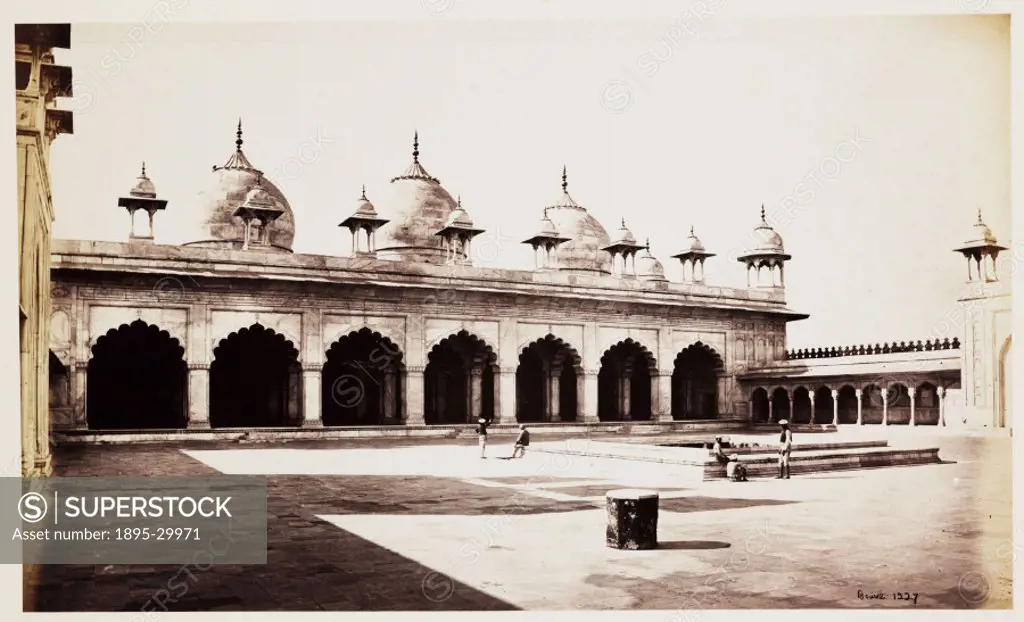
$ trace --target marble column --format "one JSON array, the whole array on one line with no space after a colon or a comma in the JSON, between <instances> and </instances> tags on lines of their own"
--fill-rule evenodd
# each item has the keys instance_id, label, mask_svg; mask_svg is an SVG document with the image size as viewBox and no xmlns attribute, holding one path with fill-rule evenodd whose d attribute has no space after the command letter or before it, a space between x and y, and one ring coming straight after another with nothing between
<instances>
[{"instance_id":1,"label":"marble column","mask_svg":"<svg viewBox=\"0 0 1024 622\"><path fill-rule=\"evenodd\" d=\"M549 421L558 422L561 420L560 411L560 380L561 368L556 366L551 369L549 376L548 389Z\"/></svg>"},{"instance_id":2,"label":"marble column","mask_svg":"<svg viewBox=\"0 0 1024 622\"><path fill-rule=\"evenodd\" d=\"M620 420L627 421L632 419L631 414L631 382L632 372L628 370L624 372L620 378Z\"/></svg>"},{"instance_id":3,"label":"marble column","mask_svg":"<svg viewBox=\"0 0 1024 622\"><path fill-rule=\"evenodd\" d=\"M86 406L87 402L86 389L87 391L87 364L75 363L69 371L69 375L71 378L71 391L70 395L73 412L73 427L77 429L85 429L88 427Z\"/></svg>"},{"instance_id":4,"label":"marble column","mask_svg":"<svg viewBox=\"0 0 1024 622\"><path fill-rule=\"evenodd\" d=\"M499 369L501 370L495 373L495 410L494 423L516 423L516 367Z\"/></svg>"},{"instance_id":5,"label":"marble column","mask_svg":"<svg viewBox=\"0 0 1024 622\"><path fill-rule=\"evenodd\" d=\"M910 400L910 415L909 426L916 426L916 422L915 403L915 399L916 389L913 387L909 387L908 392Z\"/></svg>"},{"instance_id":6,"label":"marble column","mask_svg":"<svg viewBox=\"0 0 1024 622\"><path fill-rule=\"evenodd\" d=\"M397 377L396 372L392 370L384 371L382 389L381 393L383 402L381 411L385 422L389 424L395 423L396 415L396 385Z\"/></svg>"},{"instance_id":7,"label":"marble column","mask_svg":"<svg viewBox=\"0 0 1024 622\"><path fill-rule=\"evenodd\" d=\"M209 414L209 364L191 363L188 366L188 427L195 429L210 429Z\"/></svg>"},{"instance_id":8,"label":"marble column","mask_svg":"<svg viewBox=\"0 0 1024 622\"><path fill-rule=\"evenodd\" d=\"M937 387L936 392L938 397L939 405L939 426L945 427L946 423L945 418L945 396L946 392L944 387Z\"/></svg>"},{"instance_id":9,"label":"marble column","mask_svg":"<svg viewBox=\"0 0 1024 622\"><path fill-rule=\"evenodd\" d=\"M656 406L657 420L664 422L669 422L673 421L672 410L672 373L660 372L657 378L657 397Z\"/></svg>"},{"instance_id":10,"label":"marble column","mask_svg":"<svg viewBox=\"0 0 1024 622\"><path fill-rule=\"evenodd\" d=\"M835 427L839 425L838 396L839 396L839 390L831 389L831 395L833 402L833 414L832 423Z\"/></svg>"},{"instance_id":11,"label":"marble column","mask_svg":"<svg viewBox=\"0 0 1024 622\"><path fill-rule=\"evenodd\" d=\"M791 425L794 424L794 404L795 400L792 392L787 392L788 406L788 419Z\"/></svg>"},{"instance_id":12,"label":"marble column","mask_svg":"<svg viewBox=\"0 0 1024 622\"><path fill-rule=\"evenodd\" d=\"M883 412L882 425L887 427L888 423L888 389L886 388L881 389L881 393L883 404Z\"/></svg>"},{"instance_id":13,"label":"marble column","mask_svg":"<svg viewBox=\"0 0 1024 622\"><path fill-rule=\"evenodd\" d=\"M598 397L599 393L598 380L598 373L591 370L584 370L580 376L580 383L582 386L582 399L580 400L579 407L582 414L583 422L588 423L595 423L599 421L598 410Z\"/></svg>"},{"instance_id":14,"label":"marble column","mask_svg":"<svg viewBox=\"0 0 1024 622\"><path fill-rule=\"evenodd\" d=\"M303 399L302 420L302 427L322 427L322 401L321 397L322 379L322 369L319 364L303 365L302 374L303 385L302 390Z\"/></svg>"},{"instance_id":15,"label":"marble column","mask_svg":"<svg viewBox=\"0 0 1024 622\"><path fill-rule=\"evenodd\" d=\"M406 368L406 375L404 384L405 398L402 402L402 417L406 425L413 426L424 426L424 403L425 397L424 368L411 366Z\"/></svg>"},{"instance_id":16,"label":"marble column","mask_svg":"<svg viewBox=\"0 0 1024 622\"><path fill-rule=\"evenodd\" d=\"M855 393L857 400L857 414L856 425L861 426L863 425L862 412L862 400L863 390L858 388L859 389L855 389Z\"/></svg>"},{"instance_id":17,"label":"marble column","mask_svg":"<svg viewBox=\"0 0 1024 622\"><path fill-rule=\"evenodd\" d=\"M773 424L774 420L774 405L773 401L769 395L768 404L768 422Z\"/></svg>"},{"instance_id":18,"label":"marble column","mask_svg":"<svg viewBox=\"0 0 1024 622\"><path fill-rule=\"evenodd\" d=\"M482 415L482 368L478 367L474 367L470 373L470 414L472 422L476 422Z\"/></svg>"},{"instance_id":19,"label":"marble column","mask_svg":"<svg viewBox=\"0 0 1024 622\"><path fill-rule=\"evenodd\" d=\"M816 424L816 418L815 397L814 393L809 392L808 395L810 403L810 424Z\"/></svg>"}]
</instances>

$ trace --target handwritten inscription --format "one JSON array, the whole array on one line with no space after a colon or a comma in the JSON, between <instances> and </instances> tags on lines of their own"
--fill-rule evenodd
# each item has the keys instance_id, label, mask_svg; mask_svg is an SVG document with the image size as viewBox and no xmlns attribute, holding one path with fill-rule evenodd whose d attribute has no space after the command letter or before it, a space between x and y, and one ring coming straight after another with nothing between
<instances>
[{"instance_id":1,"label":"handwritten inscription","mask_svg":"<svg viewBox=\"0 0 1024 622\"><path fill-rule=\"evenodd\" d=\"M860 600L883 600L908 601L912 604L916 605L920 594L916 592L885 592L881 591L871 592L865 592L858 589L856 597Z\"/></svg>"}]
</instances>

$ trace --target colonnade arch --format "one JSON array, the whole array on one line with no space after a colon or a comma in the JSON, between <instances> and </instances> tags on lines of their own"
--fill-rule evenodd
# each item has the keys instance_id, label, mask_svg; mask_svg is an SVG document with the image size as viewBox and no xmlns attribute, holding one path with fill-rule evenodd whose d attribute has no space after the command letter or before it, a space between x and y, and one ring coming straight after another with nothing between
<instances>
[{"instance_id":1,"label":"colonnade arch","mask_svg":"<svg viewBox=\"0 0 1024 622\"><path fill-rule=\"evenodd\" d=\"M424 421L428 424L449 424L468 423L480 417L490 421L494 419L494 380L497 364L497 357L491 346L475 335L463 330L440 341L428 353L424 377Z\"/></svg>"},{"instance_id":2,"label":"colonnade arch","mask_svg":"<svg viewBox=\"0 0 1024 622\"><path fill-rule=\"evenodd\" d=\"M600 421L647 420L651 419L652 403L651 379L655 376L657 368L656 360L650 351L640 343L628 338L610 347L601 358L601 365L598 377L598 416Z\"/></svg>"},{"instance_id":3,"label":"colonnade arch","mask_svg":"<svg viewBox=\"0 0 1024 622\"><path fill-rule=\"evenodd\" d=\"M671 382L671 410L673 419L712 419L718 417L718 378L724 366L721 356L711 347L701 342L697 342L681 350L675 358Z\"/></svg>"},{"instance_id":4,"label":"colonnade arch","mask_svg":"<svg viewBox=\"0 0 1024 622\"><path fill-rule=\"evenodd\" d=\"M298 351L292 342L273 330L256 323L249 327L238 330L219 342L214 351L214 358L210 368L210 426L214 428L259 427L279 427L297 425L301 420L302 383L301 366L298 361Z\"/></svg>"},{"instance_id":5,"label":"colonnade arch","mask_svg":"<svg viewBox=\"0 0 1024 622\"><path fill-rule=\"evenodd\" d=\"M561 339L549 334L525 347L520 354L516 375L516 417L518 422L543 422L575 421L578 417L580 378L582 374L581 358L577 351Z\"/></svg>"},{"instance_id":6,"label":"colonnade arch","mask_svg":"<svg viewBox=\"0 0 1024 622\"><path fill-rule=\"evenodd\" d=\"M366 327L342 336L328 348L321 374L321 414L323 426L385 425L400 423L405 366L401 349L389 338Z\"/></svg>"}]
</instances>

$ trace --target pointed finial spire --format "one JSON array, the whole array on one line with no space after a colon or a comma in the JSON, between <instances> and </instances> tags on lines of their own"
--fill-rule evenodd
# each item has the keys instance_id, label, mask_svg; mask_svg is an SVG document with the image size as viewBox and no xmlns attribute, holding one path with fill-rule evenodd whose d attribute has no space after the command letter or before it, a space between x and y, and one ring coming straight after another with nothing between
<instances>
[{"instance_id":1,"label":"pointed finial spire","mask_svg":"<svg viewBox=\"0 0 1024 622\"><path fill-rule=\"evenodd\" d=\"M145 161L142 162L141 171L141 177L145 178L146 176L146 170Z\"/></svg>"},{"instance_id":2,"label":"pointed finial spire","mask_svg":"<svg viewBox=\"0 0 1024 622\"><path fill-rule=\"evenodd\" d=\"M461 194L457 195L457 207L458 209L462 209L461 202Z\"/></svg>"},{"instance_id":3,"label":"pointed finial spire","mask_svg":"<svg viewBox=\"0 0 1024 622\"><path fill-rule=\"evenodd\" d=\"M242 143L243 145L242 132L242 123L241 118L239 118L237 127L236 136L236 140L235 142L237 151L241 151Z\"/></svg>"},{"instance_id":4,"label":"pointed finial spire","mask_svg":"<svg viewBox=\"0 0 1024 622\"><path fill-rule=\"evenodd\" d=\"M691 225L690 231L690 235L691 237L695 236L694 230L694 226Z\"/></svg>"},{"instance_id":5,"label":"pointed finial spire","mask_svg":"<svg viewBox=\"0 0 1024 622\"><path fill-rule=\"evenodd\" d=\"M766 221L765 218L765 208L763 203L762 202L761 209L761 217L762 221Z\"/></svg>"},{"instance_id":6,"label":"pointed finial spire","mask_svg":"<svg viewBox=\"0 0 1024 622\"><path fill-rule=\"evenodd\" d=\"M418 148L418 130L414 130L414 137L413 154L414 162L418 162L419 149Z\"/></svg>"},{"instance_id":7,"label":"pointed finial spire","mask_svg":"<svg viewBox=\"0 0 1024 622\"><path fill-rule=\"evenodd\" d=\"M648 236L645 240L645 248L648 252L650 249L650 243L649 238Z\"/></svg>"},{"instance_id":8,"label":"pointed finial spire","mask_svg":"<svg viewBox=\"0 0 1024 622\"><path fill-rule=\"evenodd\" d=\"M621 220L621 228L626 228L626 225L624 217L622 217Z\"/></svg>"},{"instance_id":9,"label":"pointed finial spire","mask_svg":"<svg viewBox=\"0 0 1024 622\"><path fill-rule=\"evenodd\" d=\"M366 188L364 183L362 186L361 200L367 200L366 193Z\"/></svg>"},{"instance_id":10,"label":"pointed finial spire","mask_svg":"<svg viewBox=\"0 0 1024 622\"><path fill-rule=\"evenodd\" d=\"M983 224L982 217L982 211L979 207L978 212L978 224Z\"/></svg>"},{"instance_id":11,"label":"pointed finial spire","mask_svg":"<svg viewBox=\"0 0 1024 622\"><path fill-rule=\"evenodd\" d=\"M565 165L563 165L562 180L562 184L563 192L567 192L567 170Z\"/></svg>"}]
</instances>

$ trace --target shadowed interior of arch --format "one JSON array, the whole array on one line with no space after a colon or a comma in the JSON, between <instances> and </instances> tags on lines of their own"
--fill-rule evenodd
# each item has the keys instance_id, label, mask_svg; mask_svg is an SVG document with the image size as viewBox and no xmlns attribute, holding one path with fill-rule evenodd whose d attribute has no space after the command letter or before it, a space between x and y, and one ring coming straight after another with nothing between
<instances>
[{"instance_id":1,"label":"shadowed interior of arch","mask_svg":"<svg viewBox=\"0 0 1024 622\"><path fill-rule=\"evenodd\" d=\"M698 341L680 351L675 360L671 388L672 401L671 406L673 419L713 419L718 417L718 376L723 367L722 359L715 350Z\"/></svg>"},{"instance_id":2,"label":"shadowed interior of arch","mask_svg":"<svg viewBox=\"0 0 1024 622\"><path fill-rule=\"evenodd\" d=\"M549 334L525 347L520 355L516 375L516 417L519 422L543 422L576 421L578 414L578 379L581 369L581 359L576 350L557 337Z\"/></svg>"},{"instance_id":3,"label":"shadowed interior of arch","mask_svg":"<svg viewBox=\"0 0 1024 622\"><path fill-rule=\"evenodd\" d=\"M600 421L647 420L651 419L651 387L652 373L656 368L656 361L648 349L629 338L609 348L602 357L600 371L598 377L598 413Z\"/></svg>"},{"instance_id":4,"label":"shadowed interior of arch","mask_svg":"<svg viewBox=\"0 0 1024 622\"><path fill-rule=\"evenodd\" d=\"M424 421L428 424L451 424L472 422L479 416L491 421L494 416L494 375L497 358L491 347L478 337L465 331L461 331L442 340L431 349L424 375Z\"/></svg>"},{"instance_id":5,"label":"shadowed interior of arch","mask_svg":"<svg viewBox=\"0 0 1024 622\"><path fill-rule=\"evenodd\" d=\"M378 332L363 327L340 338L328 349L322 375L322 417L324 426L388 425L401 423L403 377L404 373L403 354L398 346Z\"/></svg>"},{"instance_id":6,"label":"shadowed interior of arch","mask_svg":"<svg viewBox=\"0 0 1024 622\"><path fill-rule=\"evenodd\" d=\"M140 320L109 331L98 339L92 350L92 357L88 363L86 395L86 416L89 429L157 429L184 428L187 423L187 372L183 349L177 340L161 329Z\"/></svg>"},{"instance_id":7,"label":"shadowed interior of arch","mask_svg":"<svg viewBox=\"0 0 1024 622\"><path fill-rule=\"evenodd\" d=\"M259 324L255 324L228 335L214 351L214 359L210 369L210 426L216 428L253 427L280 427L301 423L302 376L296 347L283 336Z\"/></svg>"}]
</instances>

